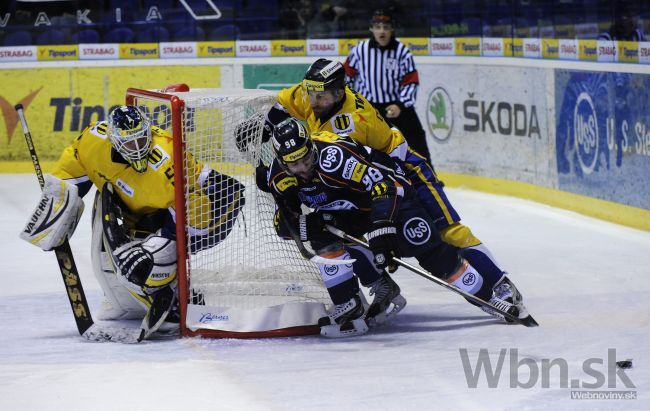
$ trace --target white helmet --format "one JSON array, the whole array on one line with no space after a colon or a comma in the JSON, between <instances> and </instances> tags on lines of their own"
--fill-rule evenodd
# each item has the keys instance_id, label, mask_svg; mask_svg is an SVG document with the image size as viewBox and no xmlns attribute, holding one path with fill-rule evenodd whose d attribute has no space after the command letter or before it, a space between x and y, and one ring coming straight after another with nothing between
<instances>
[{"instance_id":1,"label":"white helmet","mask_svg":"<svg viewBox=\"0 0 650 411\"><path fill-rule=\"evenodd\" d=\"M116 108L109 114L108 123L108 132L112 145L137 172L144 172L147 168L147 159L150 152L152 139L151 130L151 122L141 110L135 106L121 106Z\"/></svg>"}]
</instances>

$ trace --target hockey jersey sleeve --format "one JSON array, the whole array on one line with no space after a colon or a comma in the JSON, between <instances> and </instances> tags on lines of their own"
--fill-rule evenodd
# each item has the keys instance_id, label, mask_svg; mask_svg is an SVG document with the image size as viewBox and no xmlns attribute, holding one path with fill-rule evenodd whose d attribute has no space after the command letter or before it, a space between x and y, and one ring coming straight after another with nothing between
<instances>
[{"instance_id":1,"label":"hockey jersey sleeve","mask_svg":"<svg viewBox=\"0 0 650 411\"><path fill-rule=\"evenodd\" d=\"M408 149L408 145L403 135L398 129L390 127L378 111L368 103L368 109L363 111L359 110L352 115L355 123L355 129L348 134L356 141L363 145L388 154L392 157L404 162Z\"/></svg>"},{"instance_id":2,"label":"hockey jersey sleeve","mask_svg":"<svg viewBox=\"0 0 650 411\"><path fill-rule=\"evenodd\" d=\"M401 104L405 107L412 107L415 103L419 86L419 80L418 73L415 66L411 52L406 48L404 54L401 58L399 63L400 79L400 86L399 90L400 94L399 99Z\"/></svg>"},{"instance_id":3,"label":"hockey jersey sleeve","mask_svg":"<svg viewBox=\"0 0 650 411\"><path fill-rule=\"evenodd\" d=\"M192 155L188 154L187 164L193 165L187 176L187 203L188 225L190 252L195 253L206 248L212 247L227 237L233 227L241 209L245 204L244 192L246 187L233 177L217 172L207 165L194 159Z\"/></svg>"},{"instance_id":4,"label":"hockey jersey sleeve","mask_svg":"<svg viewBox=\"0 0 650 411\"><path fill-rule=\"evenodd\" d=\"M73 143L64 149L53 169L51 174L63 180L73 183L77 186L80 198L84 196L89 192L93 185L87 174L85 167L79 160L77 155L80 142L84 135L90 131L91 125L82 132L82 133Z\"/></svg>"},{"instance_id":5,"label":"hockey jersey sleeve","mask_svg":"<svg viewBox=\"0 0 650 411\"><path fill-rule=\"evenodd\" d=\"M269 167L265 169L265 185L273 196L276 206L274 217L274 227L278 236L285 239L291 239L291 226L294 230L298 230L298 217L301 213L300 202L297 191L298 183L295 177L288 175L278 164L276 159Z\"/></svg>"},{"instance_id":6,"label":"hockey jersey sleeve","mask_svg":"<svg viewBox=\"0 0 650 411\"><path fill-rule=\"evenodd\" d=\"M278 93L277 98L278 103L287 111L290 116L300 119L307 120L310 114L309 96L304 93L301 82L291 87L283 89Z\"/></svg>"}]
</instances>

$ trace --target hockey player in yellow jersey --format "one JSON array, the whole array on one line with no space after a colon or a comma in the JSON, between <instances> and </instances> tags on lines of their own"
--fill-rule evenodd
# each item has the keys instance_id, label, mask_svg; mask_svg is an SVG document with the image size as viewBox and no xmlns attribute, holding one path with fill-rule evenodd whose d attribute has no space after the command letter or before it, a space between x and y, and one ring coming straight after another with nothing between
<instances>
[{"instance_id":1,"label":"hockey player in yellow jersey","mask_svg":"<svg viewBox=\"0 0 650 411\"><path fill-rule=\"evenodd\" d=\"M174 165L171 134L153 125L144 113L136 106L121 106L111 112L107 121L102 121L89 125L74 142L63 151L51 174L46 175L46 182L39 206L30 218L32 230L24 230L20 237L46 250L51 250L72 235L83 210L82 198L94 185L97 189L93 206L91 256L94 272L105 294L105 300L97 316L99 320L145 318L154 331L175 307L177 257L174 202ZM244 201L244 187L236 179L219 173L188 155L185 164L191 164L186 176L189 195L188 202L189 248L192 253L215 245L228 235ZM51 212L42 212L45 204L51 204ZM206 223L199 224L198 214Z\"/></svg>"},{"instance_id":2,"label":"hockey player in yellow jersey","mask_svg":"<svg viewBox=\"0 0 650 411\"><path fill-rule=\"evenodd\" d=\"M460 248L463 256L471 263L488 282L495 283L494 292L495 303L501 300L511 303L516 300L519 293L500 267L488 249L472 232L469 228L460 222L460 217L448 199L444 190L444 184L438 178L432 165L428 163L424 157L410 148L399 130L389 125L378 111L361 95L345 85L345 73L343 65L339 62L321 58L314 62L308 69L302 82L280 91L277 97L277 104L269 111L264 128L264 139L268 141L275 126L290 116L306 122L310 132L329 131L339 134L348 135L361 144L386 153L395 159L405 170L417 193L420 201L431 216L443 241ZM364 259L362 255L351 255L359 261ZM240 148L247 146L245 141L240 141Z\"/></svg>"}]
</instances>

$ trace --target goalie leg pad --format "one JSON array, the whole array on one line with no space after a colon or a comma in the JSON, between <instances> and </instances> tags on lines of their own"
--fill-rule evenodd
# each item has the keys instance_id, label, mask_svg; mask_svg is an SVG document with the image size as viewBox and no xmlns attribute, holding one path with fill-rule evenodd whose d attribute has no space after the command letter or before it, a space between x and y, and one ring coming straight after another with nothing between
<instances>
[{"instance_id":1,"label":"goalie leg pad","mask_svg":"<svg viewBox=\"0 0 650 411\"><path fill-rule=\"evenodd\" d=\"M101 194L97 192L94 203L93 209L91 249L91 260L94 274L104 294L104 300L96 317L99 320L115 320L142 319L146 313L146 306L133 296L120 280L121 276L117 274L109 252L104 247L104 238L101 214L97 211L101 204Z\"/></svg>"},{"instance_id":2,"label":"goalie leg pad","mask_svg":"<svg viewBox=\"0 0 650 411\"><path fill-rule=\"evenodd\" d=\"M71 237L76 228L84 208L83 200L79 197L77 186L48 174L44 177L45 182L41 197L36 208L32 213L20 236L20 238L37 246L46 251L55 248Z\"/></svg>"}]
</instances>

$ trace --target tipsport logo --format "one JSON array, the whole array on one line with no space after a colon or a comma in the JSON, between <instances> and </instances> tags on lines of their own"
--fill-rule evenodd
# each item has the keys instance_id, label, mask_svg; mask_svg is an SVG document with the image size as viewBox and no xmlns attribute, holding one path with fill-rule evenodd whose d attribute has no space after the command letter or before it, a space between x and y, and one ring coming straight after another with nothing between
<instances>
[{"instance_id":1,"label":"tipsport logo","mask_svg":"<svg viewBox=\"0 0 650 411\"><path fill-rule=\"evenodd\" d=\"M112 105L107 109L101 105L88 104L80 97L68 98L70 97L51 97L49 106L54 109L54 122L52 128L52 132L59 132L66 131L77 132L82 130L95 121L104 121L109 113L122 105ZM153 125L165 130L168 130L171 124L171 108L164 104L150 106L145 104L138 106ZM186 122L186 127L193 128L193 110L188 110Z\"/></svg>"},{"instance_id":2,"label":"tipsport logo","mask_svg":"<svg viewBox=\"0 0 650 411\"><path fill-rule=\"evenodd\" d=\"M26 110L43 87L41 87L36 90L28 94L17 102L14 105L1 95L0 98L0 107L4 120L7 138L7 144L10 144L14 132L18 124L19 119L14 107L17 104L22 104L24 110Z\"/></svg>"},{"instance_id":3,"label":"tipsport logo","mask_svg":"<svg viewBox=\"0 0 650 411\"><path fill-rule=\"evenodd\" d=\"M436 87L431 92L427 101L427 109L426 114L428 126L431 133L437 141L444 142L450 137L453 126L453 104L448 92L442 87Z\"/></svg>"},{"instance_id":4,"label":"tipsport logo","mask_svg":"<svg viewBox=\"0 0 650 411\"><path fill-rule=\"evenodd\" d=\"M599 139L598 122L597 114L591 97L587 92L583 92L577 97L574 109L574 121L573 134L574 145L582 171L585 175L590 174L594 171L597 160L599 147L598 146Z\"/></svg>"}]
</instances>

